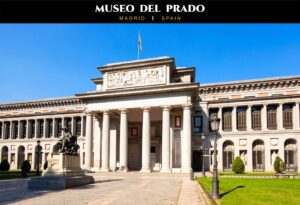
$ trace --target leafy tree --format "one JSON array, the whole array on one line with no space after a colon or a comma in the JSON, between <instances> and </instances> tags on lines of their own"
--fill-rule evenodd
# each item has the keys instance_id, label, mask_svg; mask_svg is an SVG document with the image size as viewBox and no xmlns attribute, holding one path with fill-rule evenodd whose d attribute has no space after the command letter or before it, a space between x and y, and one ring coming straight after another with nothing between
<instances>
[{"instance_id":1,"label":"leafy tree","mask_svg":"<svg viewBox=\"0 0 300 205\"><path fill-rule=\"evenodd\" d=\"M240 174L244 173L245 169L245 166L241 158L240 157L236 157L233 162L232 169L235 173Z\"/></svg>"},{"instance_id":2,"label":"leafy tree","mask_svg":"<svg viewBox=\"0 0 300 205\"><path fill-rule=\"evenodd\" d=\"M3 159L1 163L0 164L0 171L8 171L10 169L10 165L7 159Z\"/></svg>"},{"instance_id":3,"label":"leafy tree","mask_svg":"<svg viewBox=\"0 0 300 205\"><path fill-rule=\"evenodd\" d=\"M275 158L274 165L274 169L276 173L283 173L285 169L285 164L282 159L278 156Z\"/></svg>"}]
</instances>

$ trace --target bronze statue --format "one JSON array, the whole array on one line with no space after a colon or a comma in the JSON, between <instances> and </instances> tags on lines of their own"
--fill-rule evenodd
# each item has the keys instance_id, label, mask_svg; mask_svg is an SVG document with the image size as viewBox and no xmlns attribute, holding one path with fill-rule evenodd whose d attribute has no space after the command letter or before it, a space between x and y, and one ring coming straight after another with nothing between
<instances>
[{"instance_id":1,"label":"bronze statue","mask_svg":"<svg viewBox=\"0 0 300 205\"><path fill-rule=\"evenodd\" d=\"M63 135L55 145L56 149L54 152L58 153L71 154L77 154L78 148L79 150L79 146L77 143L77 138L76 136L72 136L72 132L67 128L63 128L62 131L64 132Z\"/></svg>"}]
</instances>

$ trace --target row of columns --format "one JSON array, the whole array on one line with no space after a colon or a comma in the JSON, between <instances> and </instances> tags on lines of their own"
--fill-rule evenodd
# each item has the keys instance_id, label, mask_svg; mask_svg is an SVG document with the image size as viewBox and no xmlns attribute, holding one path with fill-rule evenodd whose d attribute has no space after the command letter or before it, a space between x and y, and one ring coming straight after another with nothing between
<instances>
[{"instance_id":1,"label":"row of columns","mask_svg":"<svg viewBox=\"0 0 300 205\"><path fill-rule=\"evenodd\" d=\"M300 129L300 114L299 103L297 102L293 108L293 123L294 129ZM261 110L261 130L265 131L268 130L267 125L267 108L268 104L263 104ZM277 112L277 128L278 130L282 130L284 129L283 124L283 104L285 103L282 103L278 105ZM247 105L246 117L247 131L252 131L252 118L251 113L252 106L256 106L254 105ZM233 133L238 131L237 126L237 107L239 106L233 106L232 113L232 129ZM223 131L223 127L222 118L223 120L222 113L222 107L218 106L218 116L221 120L220 126L219 129L221 133ZM202 108L204 112L208 117L209 115L208 110L208 106L204 104ZM208 124L209 120L207 117L207 121L206 125L203 125L204 131L204 132L208 132ZM210 107L213 108L215 107Z\"/></svg>"},{"instance_id":2,"label":"row of columns","mask_svg":"<svg viewBox=\"0 0 300 205\"><path fill-rule=\"evenodd\" d=\"M191 168L191 105L185 105L183 108L183 126L182 149L182 172L189 172ZM142 137L142 172L151 172L150 159L151 137L151 132L150 107L143 108ZM170 154L170 106L162 107L162 167L161 172L171 172L170 159L171 159ZM121 171L127 171L128 169L128 113L126 109L122 109L120 112L120 146L119 150L120 168ZM109 111L103 111L102 133L101 154L101 171L105 172L109 171L109 144L110 120ZM92 162L92 145L93 147L92 138L92 116L90 112L85 116L87 117L86 126L86 139L85 143L86 155L86 168L91 170Z\"/></svg>"},{"instance_id":3,"label":"row of columns","mask_svg":"<svg viewBox=\"0 0 300 205\"><path fill-rule=\"evenodd\" d=\"M55 118L35 119L30 119L22 120L3 121L2 124L2 131L0 134L2 139L6 139L5 138L8 131L9 133L8 139L21 139L42 138L42 137L47 138L54 137L56 132L58 128L58 119L62 119L62 128L66 127L64 122L66 118L71 118L71 129L72 133L75 133L75 119L79 117L72 117ZM50 134L48 125L50 120L52 120L52 134L50 137L49 132ZM83 133L84 127L83 118L85 117L81 116L81 133ZM40 132L40 125L41 121L43 124L43 132L42 134L38 133ZM18 128L17 135L15 132L15 126L19 127ZM34 130L32 130L32 122L34 121L35 127L34 125ZM10 130L7 129L7 123L11 124L10 125ZM30 137L32 132L34 133L34 137ZM26 122L26 128L25 125L22 123ZM25 137L23 138L23 137L25 133ZM59 137L61 136L56 136Z\"/></svg>"}]
</instances>

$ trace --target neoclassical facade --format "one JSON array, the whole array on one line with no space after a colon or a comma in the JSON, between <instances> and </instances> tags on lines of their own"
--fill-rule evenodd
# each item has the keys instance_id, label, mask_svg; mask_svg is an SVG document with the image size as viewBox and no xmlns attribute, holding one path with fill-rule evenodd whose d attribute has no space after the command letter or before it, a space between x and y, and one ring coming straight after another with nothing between
<instances>
[{"instance_id":1,"label":"neoclassical facade","mask_svg":"<svg viewBox=\"0 0 300 205\"><path fill-rule=\"evenodd\" d=\"M68 127L77 138L80 149L81 164L83 168L94 171L127 171L188 173L192 169L199 172L202 168L202 159L206 170L212 169L213 155L213 143L214 137L209 125L209 116L216 113L221 120L217 143L217 157L219 170L230 171L232 166L232 160L239 155L245 163L247 171L273 171L272 163L277 155L285 161L288 171L299 171L300 162L299 155L300 143L300 114L299 110L300 96L300 76L252 80L207 84L200 84L195 81L195 67L176 67L174 58L168 57L156 58L109 64L97 68L103 76L92 80L96 87L94 91L77 94L71 97L38 100L32 101L0 104L0 159L8 158L12 169L19 169L23 160L28 159L35 167L39 164L44 164L47 158L55 148L54 144L62 135L61 128ZM37 140L41 140L42 154L39 159L36 154Z\"/></svg>"}]
</instances>

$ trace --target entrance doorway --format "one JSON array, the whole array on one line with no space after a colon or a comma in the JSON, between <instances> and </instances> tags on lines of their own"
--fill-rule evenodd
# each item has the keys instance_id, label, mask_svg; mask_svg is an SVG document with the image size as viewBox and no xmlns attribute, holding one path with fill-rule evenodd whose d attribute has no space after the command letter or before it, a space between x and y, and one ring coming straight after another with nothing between
<instances>
[{"instance_id":1,"label":"entrance doorway","mask_svg":"<svg viewBox=\"0 0 300 205\"><path fill-rule=\"evenodd\" d=\"M173 148L172 152L173 160L171 161L173 161L172 165L173 164L172 168L181 168L181 130L179 129L175 130L174 129L173 136Z\"/></svg>"},{"instance_id":2,"label":"entrance doorway","mask_svg":"<svg viewBox=\"0 0 300 205\"><path fill-rule=\"evenodd\" d=\"M194 172L197 172L202 171L202 163L203 165L202 161L203 159L202 155L202 151L194 150L193 153L193 160L192 167Z\"/></svg>"}]
</instances>

